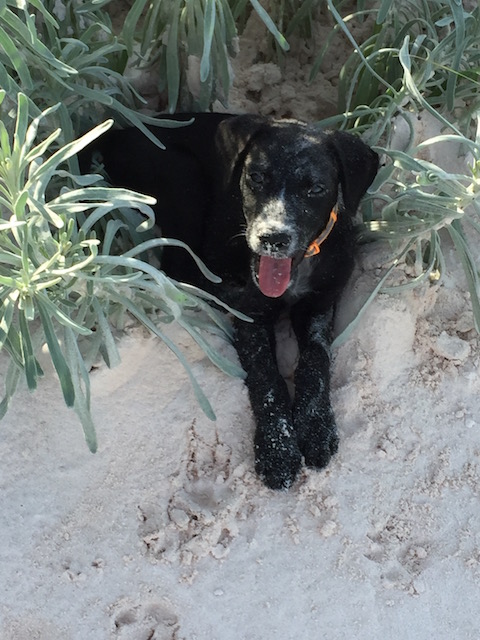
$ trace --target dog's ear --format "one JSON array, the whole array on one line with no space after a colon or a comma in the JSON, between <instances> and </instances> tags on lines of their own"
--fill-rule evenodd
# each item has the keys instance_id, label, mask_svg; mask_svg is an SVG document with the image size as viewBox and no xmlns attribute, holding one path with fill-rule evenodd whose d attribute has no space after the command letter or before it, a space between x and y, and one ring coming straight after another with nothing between
<instances>
[{"instance_id":1,"label":"dog's ear","mask_svg":"<svg viewBox=\"0 0 480 640\"><path fill-rule=\"evenodd\" d=\"M231 176L239 160L243 158L244 153L248 144L254 135L266 124L267 120L264 116L250 114L233 116L224 120L219 124L216 135L215 144L220 158L222 158L222 164L227 175L227 179Z\"/></svg>"},{"instance_id":2,"label":"dog's ear","mask_svg":"<svg viewBox=\"0 0 480 640\"><path fill-rule=\"evenodd\" d=\"M373 181L378 169L378 155L356 136L342 131L336 131L329 136L338 160L343 199L346 210L354 214L358 207L361 199Z\"/></svg>"}]
</instances>

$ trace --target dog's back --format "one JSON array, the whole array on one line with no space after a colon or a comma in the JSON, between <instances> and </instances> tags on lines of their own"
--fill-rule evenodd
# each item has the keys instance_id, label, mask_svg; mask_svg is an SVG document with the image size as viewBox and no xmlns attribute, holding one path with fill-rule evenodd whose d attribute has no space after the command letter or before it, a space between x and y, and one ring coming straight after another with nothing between
<instances>
[{"instance_id":1,"label":"dog's back","mask_svg":"<svg viewBox=\"0 0 480 640\"><path fill-rule=\"evenodd\" d=\"M113 186L122 186L157 198L157 203L154 207L156 221L163 237L182 240L196 253L201 256L204 239L206 217L211 208L216 163L215 150L215 134L220 122L231 116L227 114L177 114L173 116L162 116L162 121L169 119L187 123L194 119L193 124L179 127L149 126L150 130L167 149L161 149L136 128L111 129L92 144L79 158L82 172L88 173L93 155L103 166L108 180ZM176 248L166 248L162 255L162 267L175 279L191 281L198 277L198 268L185 252Z\"/></svg>"}]
</instances>

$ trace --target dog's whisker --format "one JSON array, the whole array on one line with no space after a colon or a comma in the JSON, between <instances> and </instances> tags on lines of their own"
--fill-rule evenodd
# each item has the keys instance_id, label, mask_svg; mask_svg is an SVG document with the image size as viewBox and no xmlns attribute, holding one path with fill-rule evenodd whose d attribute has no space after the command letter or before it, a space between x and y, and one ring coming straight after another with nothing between
<instances>
[{"instance_id":1,"label":"dog's whisker","mask_svg":"<svg viewBox=\"0 0 480 640\"><path fill-rule=\"evenodd\" d=\"M230 243L233 241L238 238L246 237L246 227L245 230L234 235L229 238L228 243Z\"/></svg>"},{"instance_id":2,"label":"dog's whisker","mask_svg":"<svg viewBox=\"0 0 480 640\"><path fill-rule=\"evenodd\" d=\"M232 240L239 237L245 237L246 235L246 230L242 232L240 232L238 233L232 236L231 236L230 240Z\"/></svg>"}]
</instances>

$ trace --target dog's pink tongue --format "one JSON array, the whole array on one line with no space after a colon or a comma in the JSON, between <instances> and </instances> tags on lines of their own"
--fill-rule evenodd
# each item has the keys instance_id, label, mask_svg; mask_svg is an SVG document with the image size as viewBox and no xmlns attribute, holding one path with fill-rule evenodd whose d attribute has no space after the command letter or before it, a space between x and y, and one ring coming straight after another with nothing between
<instances>
[{"instance_id":1,"label":"dog's pink tongue","mask_svg":"<svg viewBox=\"0 0 480 640\"><path fill-rule=\"evenodd\" d=\"M268 256L261 256L259 266L258 277L259 287L263 294L269 297L279 297L284 293L290 281L291 264L292 260L289 258L276 258Z\"/></svg>"}]
</instances>

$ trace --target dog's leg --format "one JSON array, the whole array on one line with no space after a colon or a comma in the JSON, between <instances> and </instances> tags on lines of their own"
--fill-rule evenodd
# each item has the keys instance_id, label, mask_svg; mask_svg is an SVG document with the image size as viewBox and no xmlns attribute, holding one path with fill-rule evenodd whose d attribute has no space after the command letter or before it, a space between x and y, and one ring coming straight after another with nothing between
<instances>
[{"instance_id":1,"label":"dog's leg","mask_svg":"<svg viewBox=\"0 0 480 640\"><path fill-rule=\"evenodd\" d=\"M325 467L338 449L338 438L335 420L330 401L330 352L333 311L321 312L315 309L315 301L311 298L307 298L296 305L292 311L292 322L299 346L299 361L295 374L295 396L293 410L293 417L299 446L307 465L319 468Z\"/></svg>"},{"instance_id":2,"label":"dog's leg","mask_svg":"<svg viewBox=\"0 0 480 640\"><path fill-rule=\"evenodd\" d=\"M275 353L275 340L273 323L257 317L253 325L240 321L236 322L235 345L242 365L247 374L246 382L253 412L257 423L255 437L255 465L257 472L269 487L275 489L286 489L293 483L301 465L301 456L293 423L290 397L284 380L278 370Z\"/></svg>"}]
</instances>

